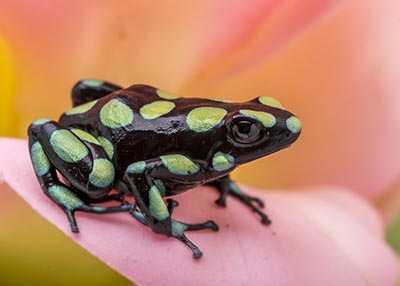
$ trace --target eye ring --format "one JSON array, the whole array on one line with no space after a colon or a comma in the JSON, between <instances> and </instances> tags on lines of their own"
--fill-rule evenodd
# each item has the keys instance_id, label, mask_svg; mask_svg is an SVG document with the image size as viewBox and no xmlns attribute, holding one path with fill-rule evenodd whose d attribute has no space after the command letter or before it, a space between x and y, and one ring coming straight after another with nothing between
<instances>
[{"instance_id":1,"label":"eye ring","mask_svg":"<svg viewBox=\"0 0 400 286\"><path fill-rule=\"evenodd\" d=\"M235 142L247 144L252 143L256 141L260 138L261 132L261 130L259 126L254 122L246 120L240 120L240 121L233 123L231 130L232 138Z\"/></svg>"}]
</instances>

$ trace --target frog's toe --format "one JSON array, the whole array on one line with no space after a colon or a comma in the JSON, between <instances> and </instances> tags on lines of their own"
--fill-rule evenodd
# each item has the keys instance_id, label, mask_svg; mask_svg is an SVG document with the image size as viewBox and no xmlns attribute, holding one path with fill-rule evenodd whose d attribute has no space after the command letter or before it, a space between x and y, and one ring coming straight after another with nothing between
<instances>
[{"instance_id":1,"label":"frog's toe","mask_svg":"<svg viewBox=\"0 0 400 286\"><path fill-rule=\"evenodd\" d=\"M226 207L226 196L221 195L216 201L215 199L215 203L218 205L222 207Z\"/></svg>"},{"instance_id":2,"label":"frog's toe","mask_svg":"<svg viewBox=\"0 0 400 286\"><path fill-rule=\"evenodd\" d=\"M174 209L179 206L179 203L175 200L171 199L167 199L167 205L168 203L167 207L170 214L171 216L172 214Z\"/></svg>"},{"instance_id":3,"label":"frog's toe","mask_svg":"<svg viewBox=\"0 0 400 286\"><path fill-rule=\"evenodd\" d=\"M193 257L193 258L198 259L202 257L202 253L200 249L194 244L183 234L182 235L175 237L182 242L191 249Z\"/></svg>"}]
</instances>

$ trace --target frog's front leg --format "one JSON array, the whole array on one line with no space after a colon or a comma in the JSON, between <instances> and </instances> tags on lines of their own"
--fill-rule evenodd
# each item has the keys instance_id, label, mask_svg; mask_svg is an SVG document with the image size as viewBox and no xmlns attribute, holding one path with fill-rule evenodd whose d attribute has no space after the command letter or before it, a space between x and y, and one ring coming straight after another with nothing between
<instances>
[{"instance_id":1,"label":"frog's front leg","mask_svg":"<svg viewBox=\"0 0 400 286\"><path fill-rule=\"evenodd\" d=\"M64 211L69 221L72 232L79 232L74 214L77 211L91 212L101 214L119 212L129 212L135 207L127 203L121 197L112 195L107 196L114 183L114 167L110 161L98 140L90 134L82 130L76 129L68 129L53 121L45 119L40 119L31 124L28 131L29 139L30 152L35 172L44 193ZM116 200L121 202L120 206L110 207L95 206L90 204L92 202L105 202L103 201ZM69 184L67 185L61 182L57 175L57 171L62 174Z\"/></svg>"},{"instance_id":2,"label":"frog's front leg","mask_svg":"<svg viewBox=\"0 0 400 286\"><path fill-rule=\"evenodd\" d=\"M250 209L261 217L261 223L268 225L272 222L265 213L259 209L264 207L263 201L256 197L250 196L242 192L235 182L231 180L229 175L225 176L207 183L206 185L210 185L216 187L220 193L220 197L215 201L218 205L226 207L226 199L229 194L238 199L250 208Z\"/></svg>"},{"instance_id":3,"label":"frog's front leg","mask_svg":"<svg viewBox=\"0 0 400 286\"><path fill-rule=\"evenodd\" d=\"M212 221L208 221L198 224L188 224L172 219L171 216L173 209L178 206L177 202L171 199L167 199L168 207L162 197L166 195L163 180L169 180L173 179L174 182L184 184L192 180L196 173L200 171L200 167L194 162L185 156L177 154L163 156L151 160L136 162L128 166L125 172L125 179L133 194L137 205L141 212L135 210L130 213L142 223L150 227L154 232L174 237L181 241L191 249L194 258L200 258L202 254L199 248L195 245L185 236L184 232L193 230L210 229L214 231L218 231L218 226Z\"/></svg>"}]
</instances>

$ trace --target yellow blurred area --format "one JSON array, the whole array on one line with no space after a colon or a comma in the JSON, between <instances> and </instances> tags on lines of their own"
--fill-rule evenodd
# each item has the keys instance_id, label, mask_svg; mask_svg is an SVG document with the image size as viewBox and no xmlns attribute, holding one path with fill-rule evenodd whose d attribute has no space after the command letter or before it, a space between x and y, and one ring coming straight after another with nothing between
<instances>
[{"instance_id":1,"label":"yellow blurred area","mask_svg":"<svg viewBox=\"0 0 400 286\"><path fill-rule=\"evenodd\" d=\"M5 39L0 35L0 85L1 89L0 98L0 136L14 136L18 133L16 128L17 126L16 121L17 119L14 104L14 100L16 92L16 76L14 68L14 64L10 50Z\"/></svg>"},{"instance_id":2,"label":"yellow blurred area","mask_svg":"<svg viewBox=\"0 0 400 286\"><path fill-rule=\"evenodd\" d=\"M73 241L44 219L7 186L1 185L2 199L7 202L0 210L0 257L0 285L131 285L132 283L124 277L87 252Z\"/></svg>"}]
</instances>

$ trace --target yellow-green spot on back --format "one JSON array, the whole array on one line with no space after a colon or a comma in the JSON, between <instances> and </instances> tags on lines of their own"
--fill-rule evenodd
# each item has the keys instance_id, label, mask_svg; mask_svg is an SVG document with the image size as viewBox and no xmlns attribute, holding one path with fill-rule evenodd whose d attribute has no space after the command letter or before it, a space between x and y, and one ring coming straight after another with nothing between
<instances>
[{"instance_id":1,"label":"yellow-green spot on back","mask_svg":"<svg viewBox=\"0 0 400 286\"><path fill-rule=\"evenodd\" d=\"M92 135L89 133L83 130L79 129L72 129L71 131L82 140L98 145L100 145L99 141Z\"/></svg>"},{"instance_id":2,"label":"yellow-green spot on back","mask_svg":"<svg viewBox=\"0 0 400 286\"><path fill-rule=\"evenodd\" d=\"M88 111L96 104L98 100L95 100L75 107L65 112L65 114L70 115L80 114L84 113Z\"/></svg>"},{"instance_id":3,"label":"yellow-green spot on back","mask_svg":"<svg viewBox=\"0 0 400 286\"><path fill-rule=\"evenodd\" d=\"M281 109L285 109L284 108L280 102L275 98L267 96L261 96L259 97L258 98L259 102L264 105L274 107Z\"/></svg>"},{"instance_id":4,"label":"yellow-green spot on back","mask_svg":"<svg viewBox=\"0 0 400 286\"><path fill-rule=\"evenodd\" d=\"M115 172L113 164L108 160L106 159L101 158L99 159L95 159L93 162L93 167L91 172L89 175L89 182L93 185L99 187L104 187L108 186L113 183L115 176Z\"/></svg>"},{"instance_id":5,"label":"yellow-green spot on back","mask_svg":"<svg viewBox=\"0 0 400 286\"><path fill-rule=\"evenodd\" d=\"M87 86L92 87L98 87L100 86L105 82L101 80L90 79L86 79L88 80L84 80L81 82Z\"/></svg>"},{"instance_id":6,"label":"yellow-green spot on back","mask_svg":"<svg viewBox=\"0 0 400 286\"><path fill-rule=\"evenodd\" d=\"M212 165L214 170L219 171L224 171L234 167L234 163L235 161L233 156L229 154L226 154L222 152L216 152L212 159Z\"/></svg>"},{"instance_id":7,"label":"yellow-green spot on back","mask_svg":"<svg viewBox=\"0 0 400 286\"><path fill-rule=\"evenodd\" d=\"M40 118L31 123L34 125L38 126L46 123L51 121L51 119L45 118Z\"/></svg>"},{"instance_id":8,"label":"yellow-green spot on back","mask_svg":"<svg viewBox=\"0 0 400 286\"><path fill-rule=\"evenodd\" d=\"M163 220L169 217L169 213L167 208L161 196L159 191L155 185L154 185L150 188L149 193L149 211L151 216L158 220Z\"/></svg>"},{"instance_id":9,"label":"yellow-green spot on back","mask_svg":"<svg viewBox=\"0 0 400 286\"><path fill-rule=\"evenodd\" d=\"M243 109L239 112L243 115L245 115L255 119L261 122L264 126L269 128L274 126L276 122L276 120L275 116L270 113L261 111L257 111L245 109Z\"/></svg>"},{"instance_id":10,"label":"yellow-green spot on back","mask_svg":"<svg viewBox=\"0 0 400 286\"><path fill-rule=\"evenodd\" d=\"M199 133L201 132L205 132L211 129L220 123L227 113L226 109L214 107L199 107L194 109L189 112L186 118L186 122L191 130Z\"/></svg>"},{"instance_id":11,"label":"yellow-green spot on back","mask_svg":"<svg viewBox=\"0 0 400 286\"><path fill-rule=\"evenodd\" d=\"M84 204L78 197L67 188L63 186L55 185L49 187L48 191L51 198L53 199L58 203L70 210L74 210L80 207Z\"/></svg>"},{"instance_id":12,"label":"yellow-green spot on back","mask_svg":"<svg viewBox=\"0 0 400 286\"><path fill-rule=\"evenodd\" d=\"M159 156L164 165L171 173L181 175L186 175L193 174L197 173L200 169L199 166L186 156L179 154L171 154L167 155Z\"/></svg>"},{"instance_id":13,"label":"yellow-green spot on back","mask_svg":"<svg viewBox=\"0 0 400 286\"><path fill-rule=\"evenodd\" d=\"M101 136L97 138L99 142L105 151L110 160L112 158L114 154L114 148L113 144L106 138Z\"/></svg>"},{"instance_id":14,"label":"yellow-green spot on back","mask_svg":"<svg viewBox=\"0 0 400 286\"><path fill-rule=\"evenodd\" d=\"M63 160L69 163L74 163L79 161L89 154L89 150L73 133L69 131L64 129L59 129L61 130L56 130L51 134L50 139L50 143L53 149L58 156Z\"/></svg>"},{"instance_id":15,"label":"yellow-green spot on back","mask_svg":"<svg viewBox=\"0 0 400 286\"><path fill-rule=\"evenodd\" d=\"M140 108L140 113L143 118L148 119L148 120L157 118L166 114L170 112L170 111L174 109L175 105L173 102L167 101L156 101L145 105Z\"/></svg>"},{"instance_id":16,"label":"yellow-green spot on back","mask_svg":"<svg viewBox=\"0 0 400 286\"><path fill-rule=\"evenodd\" d=\"M299 133L301 131L302 127L302 125L300 121L297 117L293 116L290 116L286 121L287 128L293 133Z\"/></svg>"},{"instance_id":17,"label":"yellow-green spot on back","mask_svg":"<svg viewBox=\"0 0 400 286\"><path fill-rule=\"evenodd\" d=\"M228 103L232 103L232 101L230 100L225 99L221 99L217 98L218 99L210 99L217 102Z\"/></svg>"},{"instance_id":18,"label":"yellow-green spot on back","mask_svg":"<svg viewBox=\"0 0 400 286\"><path fill-rule=\"evenodd\" d=\"M129 106L122 102L117 99L113 99L110 101L101 108L100 115L100 119L102 124L110 128L118 128L127 126L133 122L134 114L132 110Z\"/></svg>"},{"instance_id":19,"label":"yellow-green spot on back","mask_svg":"<svg viewBox=\"0 0 400 286\"><path fill-rule=\"evenodd\" d=\"M127 172L133 174L138 174L143 173L146 167L146 162L144 161L139 161L131 164L127 167Z\"/></svg>"},{"instance_id":20,"label":"yellow-green spot on back","mask_svg":"<svg viewBox=\"0 0 400 286\"><path fill-rule=\"evenodd\" d=\"M46 155L43 150L42 146L39 142L35 142L31 147L31 156L32 162L35 172L38 176L41 176L45 174L49 171L50 167L50 163Z\"/></svg>"},{"instance_id":21,"label":"yellow-green spot on back","mask_svg":"<svg viewBox=\"0 0 400 286\"><path fill-rule=\"evenodd\" d=\"M159 97L165 99L175 99L181 97L177 95L163 90L157 89L157 91L156 92Z\"/></svg>"}]
</instances>

